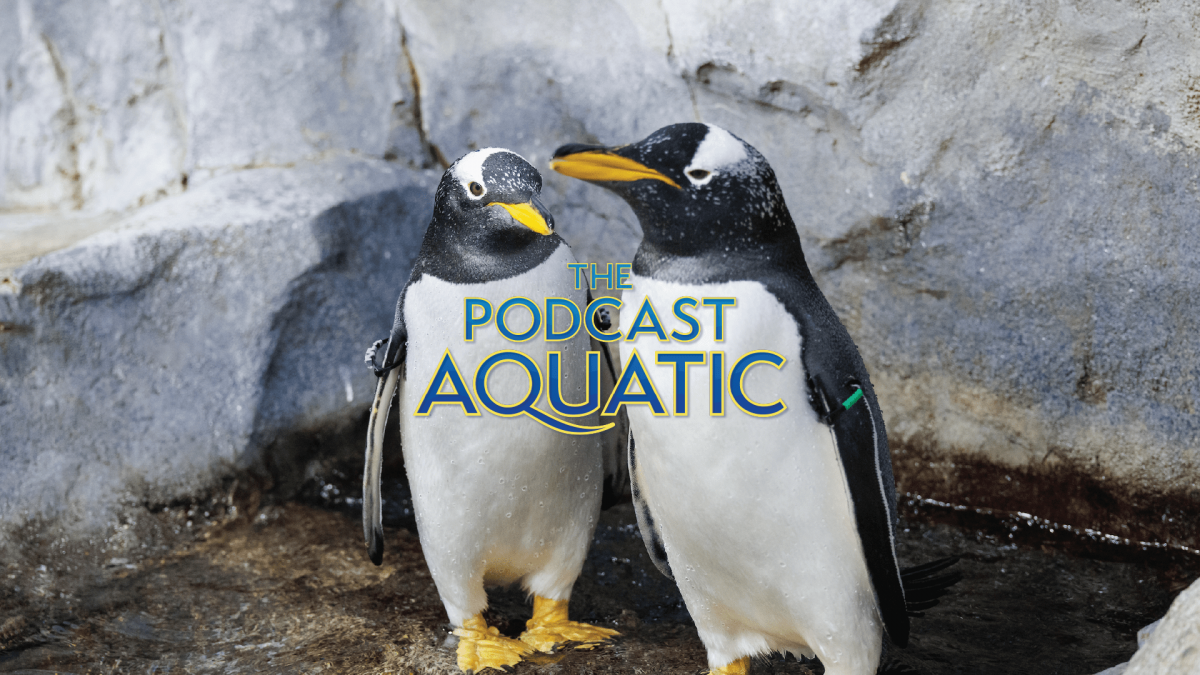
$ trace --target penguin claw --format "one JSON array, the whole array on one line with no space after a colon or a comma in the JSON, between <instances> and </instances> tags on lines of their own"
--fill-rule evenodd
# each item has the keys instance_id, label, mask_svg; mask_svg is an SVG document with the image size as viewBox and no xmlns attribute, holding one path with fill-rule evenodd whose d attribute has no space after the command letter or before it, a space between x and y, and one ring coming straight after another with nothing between
<instances>
[{"instance_id":1,"label":"penguin claw","mask_svg":"<svg viewBox=\"0 0 1200 675\"><path fill-rule=\"evenodd\" d=\"M542 625L527 630L520 635L520 640L540 652L552 654L560 644L573 643L573 649L584 650L592 650L620 634L614 630L575 621L564 621L566 622Z\"/></svg>"},{"instance_id":2,"label":"penguin claw","mask_svg":"<svg viewBox=\"0 0 1200 675\"><path fill-rule=\"evenodd\" d=\"M551 600L535 595L534 606L534 616L527 623L527 629L519 636L520 640L540 652L551 653L561 644L576 643L573 648L581 650L590 650L619 635L618 631L567 619L567 601Z\"/></svg>"},{"instance_id":3,"label":"penguin claw","mask_svg":"<svg viewBox=\"0 0 1200 675\"><path fill-rule=\"evenodd\" d=\"M534 652L533 648L521 641L501 636L497 628L488 626L480 614L463 622L463 626L452 632L460 638L457 649L457 666L466 673L478 673L488 669L502 670L510 673L512 668Z\"/></svg>"}]
</instances>

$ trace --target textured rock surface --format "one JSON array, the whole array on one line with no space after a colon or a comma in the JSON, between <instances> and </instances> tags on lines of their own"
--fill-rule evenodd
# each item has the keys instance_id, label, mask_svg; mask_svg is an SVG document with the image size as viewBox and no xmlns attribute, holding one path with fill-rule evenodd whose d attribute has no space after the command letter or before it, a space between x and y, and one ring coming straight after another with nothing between
<instances>
[{"instance_id":1,"label":"textured rock surface","mask_svg":"<svg viewBox=\"0 0 1200 675\"><path fill-rule=\"evenodd\" d=\"M0 520L11 524L27 520L60 521L74 532L95 531L113 517L112 506L126 503L156 505L209 486L231 471L259 465L263 448L275 448L286 461L289 433L351 423L369 404L374 379L361 365L362 340L389 327L394 303L429 215L428 196L436 176L375 161L334 160L293 170L262 169L231 174L141 210L111 229L22 266L12 277L20 292L0 295L0 404L4 417L4 439L0 449Z\"/></svg>"},{"instance_id":2,"label":"textured rock surface","mask_svg":"<svg viewBox=\"0 0 1200 675\"><path fill-rule=\"evenodd\" d=\"M1160 624L1130 661L1124 675L1164 675L1200 672L1200 582L1196 582L1178 596Z\"/></svg>"},{"instance_id":3,"label":"textured rock surface","mask_svg":"<svg viewBox=\"0 0 1200 675\"><path fill-rule=\"evenodd\" d=\"M563 141L623 143L682 119L720 123L761 149L775 167L805 243L809 264L857 340L872 372L889 424L901 488L951 502L1028 512L1137 539L1200 544L1196 519L1179 517L1200 507L1200 312L1192 296L1199 287L1200 13L1194 3L598 1L499 8L467 2L17 2L0 5L0 209L80 207L85 215L152 203L243 168L278 166L280 179L347 155L391 160L393 166L432 167L475 147L503 144L525 154L535 165ZM591 260L628 260L638 227L625 205L605 192L555 175L545 177L561 233ZM26 444L42 432L54 456L95 457L98 472L120 476L124 460L109 457L125 441L103 425L88 432L105 449L64 447L73 438L47 416L14 437ZM45 284L31 331L71 323L69 308L137 312L106 296ZM263 448L250 422L230 426L204 457L253 456ZM33 411L34 367L8 356L6 385ZM73 351L44 357L36 375L67 383L73 360L98 357ZM93 275L142 278L104 265L97 248L63 251ZM119 315L83 327L116 336ZM154 230L158 204L130 216ZM80 215L74 231L108 226ZM232 346L223 372L241 373ZM354 350L365 337L345 328Z\"/></svg>"},{"instance_id":4,"label":"textured rock surface","mask_svg":"<svg viewBox=\"0 0 1200 675\"><path fill-rule=\"evenodd\" d=\"M123 208L152 200L229 169L285 165L341 152L419 157L422 151L413 118L414 91L395 10L386 2L182 2L14 1L0 6L0 52L8 85L0 107L0 168L0 209L70 205L104 209Z\"/></svg>"},{"instance_id":5,"label":"textured rock surface","mask_svg":"<svg viewBox=\"0 0 1200 675\"><path fill-rule=\"evenodd\" d=\"M537 162L559 140L623 142L639 138L667 120L696 119L723 124L763 150L776 168L805 241L811 266L866 354L888 415L902 487L956 502L1026 511L1127 537L1197 543L1200 533L1177 513L1200 504L1200 423L1195 415L1200 386L1195 359L1200 315L1190 297L1200 284L1193 230L1197 222L1197 90L1187 74L1200 57L1187 35L1196 14L1183 5L1151 11L1113 2L1080 7L981 3L833 3L813 15L797 3L709 3L602 11L594 5L564 17L435 10L425 3L404 6L414 58L428 82L429 139L449 155L495 143L519 147ZM637 227L627 209L600 193L551 175L566 234L594 258L627 257ZM441 71L433 47L450 42L453 55ZM517 27L515 40L493 39L509 23Z\"/></svg>"},{"instance_id":6,"label":"textured rock surface","mask_svg":"<svg viewBox=\"0 0 1200 675\"><path fill-rule=\"evenodd\" d=\"M0 599L0 673L82 673L111 671L119 659L119 672L254 673L332 672L457 675L453 639L438 592L427 570L411 513L402 515L404 487L388 482L403 475L398 462L394 472L384 469L388 549L379 568L364 556L359 517L344 499L360 489L353 471L316 477L309 499L339 509L336 513L295 502L255 509L243 502L230 519L228 503L183 504L142 518L162 529L180 530L192 511L207 512L171 546L135 551L85 576L29 564L9 565ZM1027 664L1038 663L1039 673L1090 675L1134 654L1136 627L1166 611L1173 596L1153 566L1082 559L1046 548L1009 546L1006 536L980 536L977 530L907 521L904 516L897 540L902 563L960 553L964 578L941 604L913 621L912 641L890 657L924 675L1003 675L1031 672ZM604 512L570 606L572 618L614 627L623 634L614 645L590 651L565 650L518 665L513 675L697 675L706 672L704 649L674 583L660 574L647 557L630 504ZM509 637L519 635L530 615L529 600L518 587L490 591L488 621ZM775 656L754 661L752 675L814 675L820 668ZM12 593L13 585L34 592Z\"/></svg>"}]
</instances>

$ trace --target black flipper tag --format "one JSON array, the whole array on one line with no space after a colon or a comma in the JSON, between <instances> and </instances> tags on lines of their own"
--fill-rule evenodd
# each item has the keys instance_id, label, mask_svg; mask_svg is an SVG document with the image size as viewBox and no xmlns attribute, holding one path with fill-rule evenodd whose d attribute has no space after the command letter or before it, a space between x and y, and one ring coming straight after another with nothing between
<instances>
[{"instance_id":1,"label":"black flipper tag","mask_svg":"<svg viewBox=\"0 0 1200 675\"><path fill-rule=\"evenodd\" d=\"M852 378L846 381L845 387L832 387L819 375L809 375L809 389L814 409L822 420L829 426L833 426L849 410L860 403L864 396L864 390L857 380ZM839 392L845 392L844 399L838 397Z\"/></svg>"},{"instance_id":2,"label":"black flipper tag","mask_svg":"<svg viewBox=\"0 0 1200 675\"><path fill-rule=\"evenodd\" d=\"M377 377L381 378L389 372L403 364L406 358L406 335L394 335L390 337L375 341L366 351L364 362L367 368L371 370ZM390 345L384 356L384 364L381 366L376 364L376 358L379 348L385 345Z\"/></svg>"},{"instance_id":3,"label":"black flipper tag","mask_svg":"<svg viewBox=\"0 0 1200 675\"><path fill-rule=\"evenodd\" d=\"M607 332L612 326L611 315L607 305L597 308L591 317L587 317L593 322L594 327L601 332ZM590 287L590 280L586 295L587 305L590 307L594 300Z\"/></svg>"},{"instance_id":4,"label":"black flipper tag","mask_svg":"<svg viewBox=\"0 0 1200 675\"><path fill-rule=\"evenodd\" d=\"M376 364L375 358L379 348L388 343L390 338L383 338L372 343L371 347L366 350L364 361L366 367L374 373L378 377L382 377L387 371L387 369L382 368Z\"/></svg>"},{"instance_id":5,"label":"black flipper tag","mask_svg":"<svg viewBox=\"0 0 1200 675\"><path fill-rule=\"evenodd\" d=\"M593 321L596 328L601 331L604 332L608 331L612 325L611 317L609 312L608 305L597 308L594 314Z\"/></svg>"}]
</instances>

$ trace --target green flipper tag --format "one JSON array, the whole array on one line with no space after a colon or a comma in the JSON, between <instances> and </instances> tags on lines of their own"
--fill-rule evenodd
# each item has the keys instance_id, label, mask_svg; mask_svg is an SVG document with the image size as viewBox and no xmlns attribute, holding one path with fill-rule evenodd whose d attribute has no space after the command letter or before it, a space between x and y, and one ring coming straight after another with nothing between
<instances>
[{"instance_id":1,"label":"green flipper tag","mask_svg":"<svg viewBox=\"0 0 1200 675\"><path fill-rule=\"evenodd\" d=\"M841 404L845 410L848 410L860 400L863 396L863 392L862 388L858 388L854 394Z\"/></svg>"}]
</instances>

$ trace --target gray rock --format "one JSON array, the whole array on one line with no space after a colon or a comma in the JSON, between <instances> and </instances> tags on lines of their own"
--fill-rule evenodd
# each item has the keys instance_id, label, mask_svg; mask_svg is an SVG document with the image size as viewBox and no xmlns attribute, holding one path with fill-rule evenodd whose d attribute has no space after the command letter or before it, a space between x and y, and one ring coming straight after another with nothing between
<instances>
[{"instance_id":1,"label":"gray rock","mask_svg":"<svg viewBox=\"0 0 1200 675\"><path fill-rule=\"evenodd\" d=\"M342 153L403 157L420 165L428 162L418 129L412 124L415 99L411 67L404 52L403 31L391 4L380 1L345 3L244 3L228 1L169 3L104 3L67 1L5 3L0 10L0 58L9 87L0 96L0 208L34 208L66 205L94 210L116 210L147 203L232 169L285 165Z\"/></svg>"},{"instance_id":2,"label":"gray rock","mask_svg":"<svg viewBox=\"0 0 1200 675\"><path fill-rule=\"evenodd\" d=\"M1134 655L1125 671L1125 675L1171 675L1200 672L1200 581L1196 581L1178 596L1165 616Z\"/></svg>"},{"instance_id":3,"label":"gray rock","mask_svg":"<svg viewBox=\"0 0 1200 675\"><path fill-rule=\"evenodd\" d=\"M42 458L4 472L8 513L61 511L53 472L94 472L105 486L147 483L163 496L270 452L271 420L345 420L349 411L318 385L339 371L330 351L281 343L279 354L316 370L285 385L261 356L277 349L271 321L291 322L316 286L295 285L315 240L184 238L169 204L252 167L276 167L273 180L302 189L310 162L378 167L385 173L442 164L475 147L509 146L541 167L562 141L626 143L674 121L718 122L758 147L774 165L803 238L810 267L863 351L888 421L900 488L946 501L1020 511L1126 538L1199 545L1200 528L1184 514L1200 508L1200 396L1197 213L1200 114L1192 8L1186 2L1053 4L843 0L825 3L634 2L513 3L503 8L466 2L156 3L104 7L78 1L26 1L0 5L0 130L0 209L78 208L66 239L110 226L103 212L144 206L125 219L143 229L140 238L98 247L111 234L49 256L0 283L21 332L4 331L7 406L24 406L3 457ZM629 260L640 233L626 205L604 191L546 172L545 200L580 259ZM171 320L173 265L195 280L201 268L251 261L274 245L280 262L269 270L213 276L219 295L187 294L195 318ZM151 405L158 390L175 396L198 385L176 364L178 334L205 377L224 378L228 401L199 400L191 422ZM263 223L294 219L289 193L264 184L274 202L211 194L210 211L252 212ZM0 254L0 267L59 246L27 238ZM285 387L302 417L270 408L263 387ZM112 395L79 401L73 367L106 374L81 380ZM190 443L175 464L152 461L155 448L180 438ZM257 286L298 294L295 306L253 297ZM232 323L205 343L199 326L215 316ZM375 331L340 328L351 352ZM368 194L356 191L321 203L325 211ZM413 189L406 213L424 209L430 197ZM392 299L382 299L369 316L390 314ZM206 425L209 448L202 445L190 424ZM137 357L146 365L127 373L124 359ZM77 333L92 350L67 347Z\"/></svg>"},{"instance_id":4,"label":"gray rock","mask_svg":"<svg viewBox=\"0 0 1200 675\"><path fill-rule=\"evenodd\" d=\"M1143 648L1155 631L1161 624L1163 620L1160 619L1149 624L1138 630L1137 635L1137 643L1138 649Z\"/></svg>"},{"instance_id":5,"label":"gray rock","mask_svg":"<svg viewBox=\"0 0 1200 675\"><path fill-rule=\"evenodd\" d=\"M1200 465L1200 422L1194 413L1200 390L1195 354L1200 345L1200 315L1189 291L1200 284L1196 259L1196 126L1176 64L1196 62L1195 44L1173 27L1182 6L1149 13L1120 3L1038 7L1025 12L1010 4L962 15L963 3L935 8L903 3L865 39L872 47L849 90L861 98L845 112L859 126L864 158L876 168L875 188L889 203L832 238L819 237L821 272L874 368L896 445L1022 471L1054 498L1019 491L995 504L1013 509L1023 501L1049 515L1080 524L1096 524L1123 536L1196 541L1197 531L1173 516L1179 503L1200 503L1194 478ZM1111 494L1125 509L1139 495L1170 496L1178 502L1105 519L1108 508L1087 491ZM1050 486L1070 473L1090 487L1064 493ZM953 477L936 487L962 501L976 485L955 495ZM1088 500L1094 504L1072 512L1069 503ZM1125 521L1143 521L1122 531Z\"/></svg>"},{"instance_id":6,"label":"gray rock","mask_svg":"<svg viewBox=\"0 0 1200 675\"><path fill-rule=\"evenodd\" d=\"M1200 284L1195 236L1199 124L1185 65L1200 58L1183 26L1190 13L1183 4L1147 10L1114 1L1072 6L844 2L812 12L783 3L752 3L737 11L720 2L613 8L577 2L566 15L415 2L402 13L424 83L429 143L454 152L492 144L520 148L537 162L559 140L628 142L667 122L695 119L722 124L761 149L775 167L805 242L809 265L864 352L888 419L901 487L947 501L1033 512L1055 521L1138 539L1197 544L1200 530L1175 514L1200 504L1200 423L1194 412L1200 397L1200 314L1190 296ZM547 200L584 258L626 257L638 230L628 209L605 194L550 175ZM511 38L500 39L499 25L517 25Z\"/></svg>"},{"instance_id":7,"label":"gray rock","mask_svg":"<svg viewBox=\"0 0 1200 675\"><path fill-rule=\"evenodd\" d=\"M13 275L19 292L0 295L0 400L4 429L0 455L0 521L10 526L32 519L59 523L71 534L102 529L120 503L162 504L210 485L232 471L261 465L261 452L292 432L325 428L357 419L369 407L375 378L360 364L366 339L387 334L394 305L429 217L435 172L416 172L377 161L334 160L290 169L261 169L230 174L141 210L110 229L24 265Z\"/></svg>"}]
</instances>

